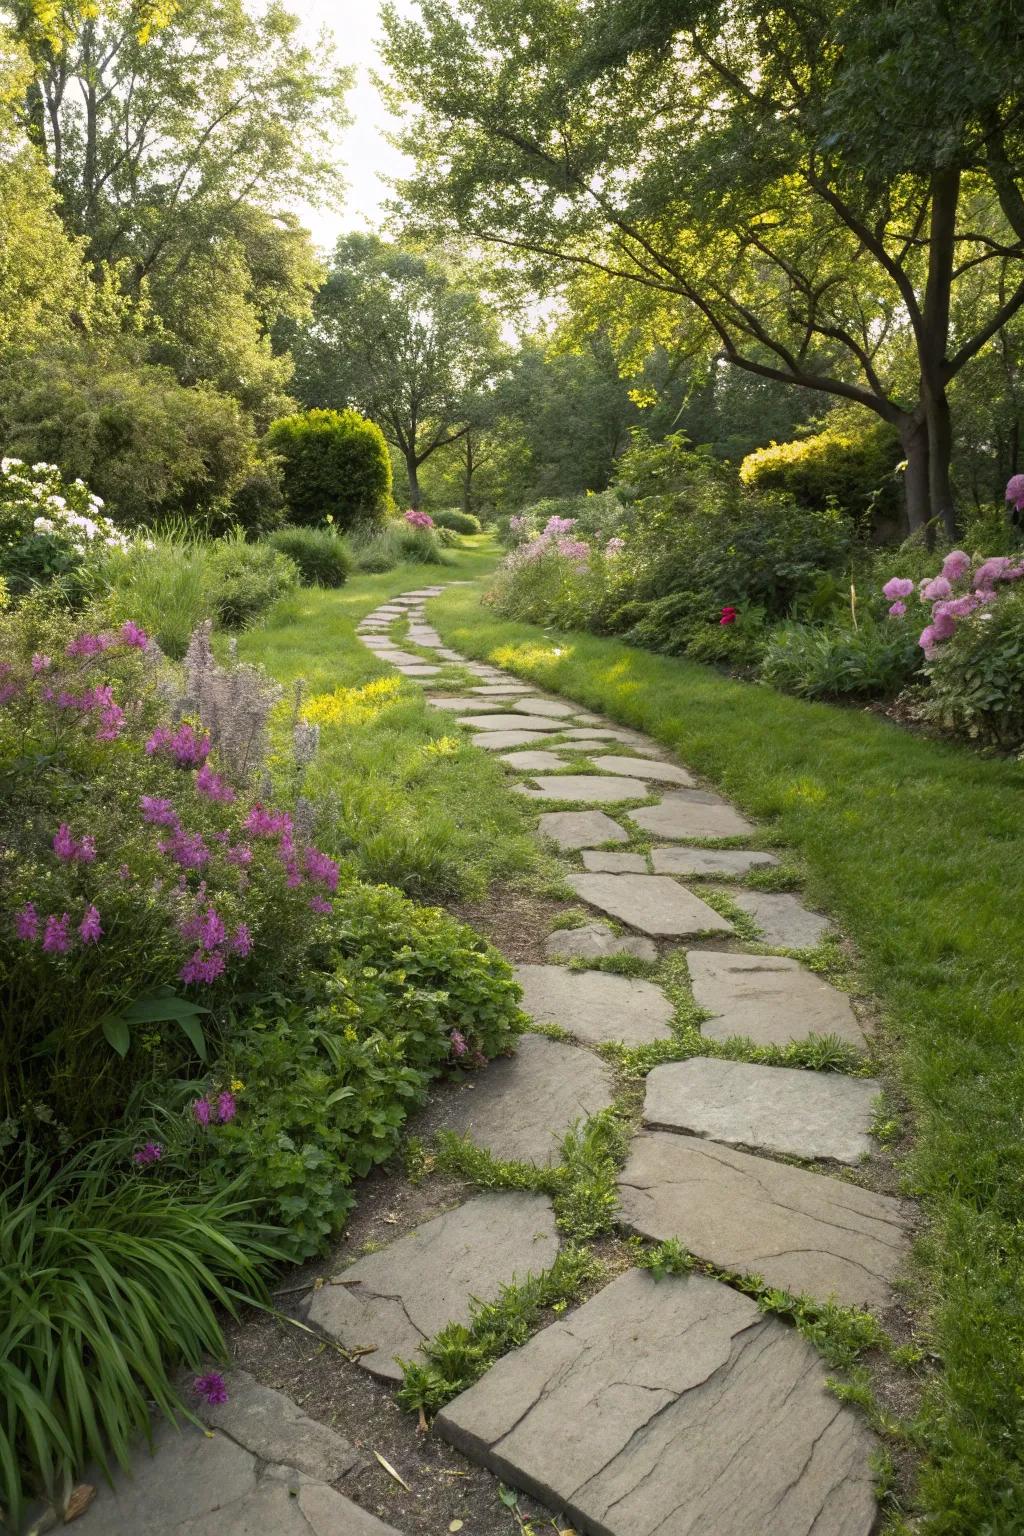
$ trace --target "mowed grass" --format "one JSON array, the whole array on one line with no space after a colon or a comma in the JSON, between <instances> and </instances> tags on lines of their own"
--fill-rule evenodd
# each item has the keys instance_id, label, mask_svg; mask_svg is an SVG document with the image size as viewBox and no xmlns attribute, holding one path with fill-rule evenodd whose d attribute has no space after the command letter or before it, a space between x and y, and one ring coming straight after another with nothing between
<instances>
[{"instance_id":1,"label":"mowed grass","mask_svg":"<svg viewBox=\"0 0 1024 1536\"><path fill-rule=\"evenodd\" d=\"M883 1030L912 1107L914 1142L906 1167L907 1188L921 1197L926 1226L918 1241L911 1299L936 1365L914 1433L924 1456L918 1493L923 1530L977 1536L1011 1536L1024 1526L1024 768L910 734L869 713L809 704L678 659L659 657L598 636L557 634L497 619L479 602L480 589L460 586L428 605L428 614L447 642L654 736L776 833L779 842L800 853L808 871L807 900L831 913L858 947L863 985L881 1002Z\"/></svg>"},{"instance_id":2,"label":"mowed grass","mask_svg":"<svg viewBox=\"0 0 1024 1536\"><path fill-rule=\"evenodd\" d=\"M416 899L435 901L479 898L493 882L543 881L548 865L531 832L529 809L509 793L503 766L473 747L448 717L426 706L422 686L404 678L398 691L343 703L338 722L321 725L320 748L303 789L327 807L316 833L321 846L343 859L349 871L368 881L394 884ZM318 696L398 676L360 643L354 630L358 620L391 595L474 574L494 563L486 541L467 539L447 567L403 566L376 576L357 575L338 590L303 589L278 604L265 627L247 632L239 642L240 657L259 664L286 686L302 678L305 705Z\"/></svg>"}]
</instances>

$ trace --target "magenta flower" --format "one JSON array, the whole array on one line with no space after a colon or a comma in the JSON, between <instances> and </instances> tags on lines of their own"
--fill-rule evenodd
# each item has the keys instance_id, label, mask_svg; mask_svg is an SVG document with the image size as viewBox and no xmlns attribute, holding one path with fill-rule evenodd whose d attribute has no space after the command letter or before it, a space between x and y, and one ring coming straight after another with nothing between
<instances>
[{"instance_id":1,"label":"magenta flower","mask_svg":"<svg viewBox=\"0 0 1024 1536\"><path fill-rule=\"evenodd\" d=\"M212 856L200 833L190 833L178 826L172 839L162 839L158 845L159 850L169 856L184 869L199 869L205 866Z\"/></svg>"},{"instance_id":2,"label":"magenta flower","mask_svg":"<svg viewBox=\"0 0 1024 1536\"><path fill-rule=\"evenodd\" d=\"M207 953L200 948L196 950L179 972L180 979L187 983L199 983L210 985L223 974L225 967L224 957L218 952Z\"/></svg>"},{"instance_id":3,"label":"magenta flower","mask_svg":"<svg viewBox=\"0 0 1024 1536\"><path fill-rule=\"evenodd\" d=\"M424 512L411 509L405 513L404 519L409 526L416 528L433 528L434 524L433 520L429 515Z\"/></svg>"},{"instance_id":4,"label":"magenta flower","mask_svg":"<svg viewBox=\"0 0 1024 1536\"><path fill-rule=\"evenodd\" d=\"M126 621L122 627L120 634L122 641L127 645L144 651L149 643L149 638L146 632L132 621Z\"/></svg>"},{"instance_id":5,"label":"magenta flower","mask_svg":"<svg viewBox=\"0 0 1024 1536\"><path fill-rule=\"evenodd\" d=\"M905 603L899 600L892 603L888 610L889 617L900 618L906 615L907 608Z\"/></svg>"},{"instance_id":6,"label":"magenta flower","mask_svg":"<svg viewBox=\"0 0 1024 1536\"><path fill-rule=\"evenodd\" d=\"M11 680L6 682L0 682L0 706L9 702L20 692L20 684L15 680Z\"/></svg>"},{"instance_id":7,"label":"magenta flower","mask_svg":"<svg viewBox=\"0 0 1024 1536\"><path fill-rule=\"evenodd\" d=\"M1005 500L1019 510L1024 510L1024 474L1016 474L1008 481L1005 492Z\"/></svg>"},{"instance_id":8,"label":"magenta flower","mask_svg":"<svg viewBox=\"0 0 1024 1536\"><path fill-rule=\"evenodd\" d=\"M140 799L140 806L144 821L151 824L169 826L177 830L180 825L179 819L171 801L166 798L143 795Z\"/></svg>"},{"instance_id":9,"label":"magenta flower","mask_svg":"<svg viewBox=\"0 0 1024 1536\"><path fill-rule=\"evenodd\" d=\"M206 797L212 800L229 803L235 800L236 794L232 786L214 772L208 763L204 763L196 775L195 784L197 790Z\"/></svg>"},{"instance_id":10,"label":"magenta flower","mask_svg":"<svg viewBox=\"0 0 1024 1536\"><path fill-rule=\"evenodd\" d=\"M1010 560L1006 557L992 557L982 563L975 574L974 581L976 591L981 592L992 589L996 581L1007 579L1007 573L1010 567Z\"/></svg>"},{"instance_id":11,"label":"magenta flower","mask_svg":"<svg viewBox=\"0 0 1024 1536\"><path fill-rule=\"evenodd\" d=\"M33 673L37 674L49 668L52 664L52 659L49 655L41 653L35 653L32 658L31 663Z\"/></svg>"},{"instance_id":12,"label":"magenta flower","mask_svg":"<svg viewBox=\"0 0 1024 1536\"><path fill-rule=\"evenodd\" d=\"M95 905L90 903L78 927L78 932L83 943L97 943L104 933L100 923L100 915Z\"/></svg>"},{"instance_id":13,"label":"magenta flower","mask_svg":"<svg viewBox=\"0 0 1024 1536\"><path fill-rule=\"evenodd\" d=\"M152 1141L148 1141L132 1154L132 1160L136 1165L145 1166L159 1161L163 1155L163 1146Z\"/></svg>"},{"instance_id":14,"label":"magenta flower","mask_svg":"<svg viewBox=\"0 0 1024 1536\"><path fill-rule=\"evenodd\" d=\"M949 581L953 582L961 579L967 574L971 566L971 559L963 550L953 550L945 557L941 570L941 575Z\"/></svg>"},{"instance_id":15,"label":"magenta flower","mask_svg":"<svg viewBox=\"0 0 1024 1536\"><path fill-rule=\"evenodd\" d=\"M235 1097L230 1091L226 1090L220 1093L217 1100L218 1116L221 1123L228 1123L235 1117L237 1110Z\"/></svg>"},{"instance_id":16,"label":"magenta flower","mask_svg":"<svg viewBox=\"0 0 1024 1536\"><path fill-rule=\"evenodd\" d=\"M34 942L38 937L38 915L34 904L29 900L15 916L15 928L17 936L20 940L27 942Z\"/></svg>"},{"instance_id":17,"label":"magenta flower","mask_svg":"<svg viewBox=\"0 0 1024 1536\"><path fill-rule=\"evenodd\" d=\"M209 1100L204 1097L192 1102L192 1110L195 1120L200 1126L205 1127L209 1125L211 1114L211 1106Z\"/></svg>"},{"instance_id":18,"label":"magenta flower","mask_svg":"<svg viewBox=\"0 0 1024 1536\"><path fill-rule=\"evenodd\" d=\"M968 617L978 606L981 600L978 594L971 593L952 600L944 605L948 613L957 618Z\"/></svg>"},{"instance_id":19,"label":"magenta flower","mask_svg":"<svg viewBox=\"0 0 1024 1536\"><path fill-rule=\"evenodd\" d=\"M62 862L71 862L76 858L77 844L67 824L62 822L52 841L52 847L54 852Z\"/></svg>"},{"instance_id":20,"label":"magenta flower","mask_svg":"<svg viewBox=\"0 0 1024 1536\"><path fill-rule=\"evenodd\" d=\"M66 648L66 654L71 657L76 656L90 657L107 649L114 642L109 634L95 634L83 633L71 641Z\"/></svg>"},{"instance_id":21,"label":"magenta flower","mask_svg":"<svg viewBox=\"0 0 1024 1536\"><path fill-rule=\"evenodd\" d=\"M278 835L290 842L293 825L291 816L285 812L272 812L257 802L250 810L243 824L245 830L257 836L268 837Z\"/></svg>"},{"instance_id":22,"label":"magenta flower","mask_svg":"<svg viewBox=\"0 0 1024 1536\"><path fill-rule=\"evenodd\" d=\"M468 1045L463 1033L454 1027L449 1034L452 1053L457 1059L466 1055L468 1050Z\"/></svg>"},{"instance_id":23,"label":"magenta flower","mask_svg":"<svg viewBox=\"0 0 1024 1536\"><path fill-rule=\"evenodd\" d=\"M244 958L249 955L252 945L251 933L247 924L240 923L231 938L230 945L232 952Z\"/></svg>"},{"instance_id":24,"label":"magenta flower","mask_svg":"<svg viewBox=\"0 0 1024 1536\"><path fill-rule=\"evenodd\" d=\"M914 591L914 582L908 578L894 577L885 584L882 590L885 597L892 600L908 597Z\"/></svg>"},{"instance_id":25,"label":"magenta flower","mask_svg":"<svg viewBox=\"0 0 1024 1536\"><path fill-rule=\"evenodd\" d=\"M336 891L339 879L339 867L337 863L310 845L304 852L306 871L310 878L317 883L325 885L330 891Z\"/></svg>"},{"instance_id":26,"label":"magenta flower","mask_svg":"<svg viewBox=\"0 0 1024 1536\"><path fill-rule=\"evenodd\" d=\"M922 599L933 601L950 597L952 593L952 588L950 583L945 577L940 575L923 584L921 590Z\"/></svg>"},{"instance_id":27,"label":"magenta flower","mask_svg":"<svg viewBox=\"0 0 1024 1536\"><path fill-rule=\"evenodd\" d=\"M920 634L918 644L924 651L927 658L933 654L937 638L933 626L929 625Z\"/></svg>"},{"instance_id":28,"label":"magenta flower","mask_svg":"<svg viewBox=\"0 0 1024 1536\"><path fill-rule=\"evenodd\" d=\"M100 712L100 727L97 731L95 739L99 741L112 741L118 739L124 724L125 717L123 709L115 703L111 702L104 705Z\"/></svg>"},{"instance_id":29,"label":"magenta flower","mask_svg":"<svg viewBox=\"0 0 1024 1536\"><path fill-rule=\"evenodd\" d=\"M230 846L226 851L225 856L228 861L240 867L245 867L251 863L253 856L253 850L244 844Z\"/></svg>"},{"instance_id":30,"label":"magenta flower","mask_svg":"<svg viewBox=\"0 0 1024 1536\"><path fill-rule=\"evenodd\" d=\"M66 953L70 948L71 943L68 931L70 920L70 915L66 912L58 919L53 913L47 916L42 947L45 953Z\"/></svg>"},{"instance_id":31,"label":"magenta flower","mask_svg":"<svg viewBox=\"0 0 1024 1536\"><path fill-rule=\"evenodd\" d=\"M194 1390L197 1395L205 1399L209 1405L220 1405L225 1403L230 1399L221 1373L211 1372L195 1378Z\"/></svg>"},{"instance_id":32,"label":"magenta flower","mask_svg":"<svg viewBox=\"0 0 1024 1536\"><path fill-rule=\"evenodd\" d=\"M199 767L205 762L210 750L210 739L208 735L199 735L191 724L183 721L175 730L162 726L156 728L145 744L146 755L160 754L172 757L177 766L184 768Z\"/></svg>"},{"instance_id":33,"label":"magenta flower","mask_svg":"<svg viewBox=\"0 0 1024 1536\"><path fill-rule=\"evenodd\" d=\"M313 896L308 903L309 909L315 913L323 915L329 915L333 910L331 901L325 898L318 896Z\"/></svg>"}]
</instances>

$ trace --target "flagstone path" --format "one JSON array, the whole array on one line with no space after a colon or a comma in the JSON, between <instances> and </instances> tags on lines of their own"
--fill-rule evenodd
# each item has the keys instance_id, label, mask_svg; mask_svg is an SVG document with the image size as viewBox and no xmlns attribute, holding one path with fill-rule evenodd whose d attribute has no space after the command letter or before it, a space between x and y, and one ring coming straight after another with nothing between
<instances>
[{"instance_id":1,"label":"flagstone path","mask_svg":"<svg viewBox=\"0 0 1024 1536\"><path fill-rule=\"evenodd\" d=\"M538 832L567 860L566 881L593 915L575 928L555 929L543 944L550 963L517 966L526 1012L557 1039L533 1032L442 1102L443 1124L502 1160L555 1165L565 1132L614 1102L615 1072L596 1051L608 1042L632 1049L671 1041L674 1005L656 984L586 966L618 954L653 961L682 944L708 1053L656 1066L647 1077L643 1116L619 1179L620 1229L657 1241L676 1239L711 1272L662 1278L631 1268L503 1358L439 1414L432 1432L546 1506L584 1536L869 1536L878 1521L870 1466L875 1440L863 1416L826 1389L827 1367L813 1346L727 1281L742 1273L795 1293L884 1311L907 1251L908 1207L849 1177L870 1150L875 1080L724 1059L721 1041L765 1047L830 1035L860 1053L867 1042L849 998L800 962L830 926L793 896L727 882L779 862L760 848L706 845L757 837L757 828L651 740L447 648L426 620L425 604L443 588L429 587L391 599L357 626L362 640L383 662L427 687L429 702L507 767L513 792L539 803ZM230 1404L208 1411L209 1432L157 1430L159 1454L101 1492L75 1527L87 1536L397 1536L341 1491L360 1452L281 1394L232 1371ZM444 1325L469 1320L471 1300L495 1300L503 1285L550 1267L562 1243L549 1197L505 1190L471 1197L319 1284L302 1306L307 1324L357 1352L358 1366L388 1383ZM759 928L759 943L744 943L728 914L740 911Z\"/></svg>"}]
</instances>

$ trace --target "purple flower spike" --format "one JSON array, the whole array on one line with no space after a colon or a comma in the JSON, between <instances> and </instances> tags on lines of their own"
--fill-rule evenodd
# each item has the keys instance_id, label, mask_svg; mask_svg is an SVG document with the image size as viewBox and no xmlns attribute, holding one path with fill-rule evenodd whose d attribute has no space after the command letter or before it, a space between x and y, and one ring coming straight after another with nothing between
<instances>
[{"instance_id":1,"label":"purple flower spike","mask_svg":"<svg viewBox=\"0 0 1024 1536\"><path fill-rule=\"evenodd\" d=\"M227 1123L235 1117L237 1110L235 1096L229 1091L225 1090L217 1097L218 1117L221 1123Z\"/></svg>"},{"instance_id":2,"label":"purple flower spike","mask_svg":"<svg viewBox=\"0 0 1024 1536\"><path fill-rule=\"evenodd\" d=\"M104 933L100 923L100 915L96 906L91 904L87 909L78 927L78 933L84 944L97 943Z\"/></svg>"},{"instance_id":3,"label":"purple flower spike","mask_svg":"<svg viewBox=\"0 0 1024 1536\"><path fill-rule=\"evenodd\" d=\"M226 1403L230 1398L222 1375L217 1372L211 1372L196 1378L194 1382L194 1390L197 1396L202 1397L209 1405L220 1405Z\"/></svg>"},{"instance_id":4,"label":"purple flower spike","mask_svg":"<svg viewBox=\"0 0 1024 1536\"><path fill-rule=\"evenodd\" d=\"M468 1046L465 1038L461 1031L457 1029L453 1029L450 1033L450 1040L452 1053L457 1059L465 1056L468 1050Z\"/></svg>"},{"instance_id":5,"label":"purple flower spike","mask_svg":"<svg viewBox=\"0 0 1024 1536\"><path fill-rule=\"evenodd\" d=\"M209 1124L211 1116L211 1106L208 1100L204 1097L193 1102L192 1107L192 1112L197 1123L201 1126L205 1127Z\"/></svg>"},{"instance_id":6,"label":"purple flower spike","mask_svg":"<svg viewBox=\"0 0 1024 1536\"><path fill-rule=\"evenodd\" d=\"M38 937L38 915L34 904L30 901L25 904L15 917L15 926L17 937L21 940L27 942L34 942Z\"/></svg>"},{"instance_id":7,"label":"purple flower spike","mask_svg":"<svg viewBox=\"0 0 1024 1536\"><path fill-rule=\"evenodd\" d=\"M54 913L47 916L42 948L45 953L66 953L70 948L71 941L68 931L70 920L70 915L66 911L59 919Z\"/></svg>"},{"instance_id":8,"label":"purple flower spike","mask_svg":"<svg viewBox=\"0 0 1024 1536\"><path fill-rule=\"evenodd\" d=\"M148 1141L133 1153L132 1160L137 1166L147 1166L160 1160L163 1155L163 1146L152 1141Z\"/></svg>"}]
</instances>

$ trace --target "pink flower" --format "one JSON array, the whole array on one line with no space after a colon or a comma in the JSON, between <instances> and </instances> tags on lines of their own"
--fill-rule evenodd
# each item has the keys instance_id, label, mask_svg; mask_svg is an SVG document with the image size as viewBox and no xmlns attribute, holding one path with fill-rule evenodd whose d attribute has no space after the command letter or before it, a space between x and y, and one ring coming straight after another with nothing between
<instances>
[{"instance_id":1,"label":"pink flower","mask_svg":"<svg viewBox=\"0 0 1024 1536\"><path fill-rule=\"evenodd\" d=\"M287 813L269 811L258 802L252 807L243 823L243 828L254 835L267 837L278 835L290 838L292 830L292 819Z\"/></svg>"},{"instance_id":2,"label":"pink flower","mask_svg":"<svg viewBox=\"0 0 1024 1536\"><path fill-rule=\"evenodd\" d=\"M424 512L413 509L409 509L405 514L405 520L408 525L417 528L433 528L434 524L433 520L429 515Z\"/></svg>"},{"instance_id":3,"label":"pink flower","mask_svg":"<svg viewBox=\"0 0 1024 1536\"><path fill-rule=\"evenodd\" d=\"M107 649L114 642L109 634L93 634L83 633L71 641L66 648L66 655L71 656L82 656L86 657L95 655Z\"/></svg>"},{"instance_id":4,"label":"pink flower","mask_svg":"<svg viewBox=\"0 0 1024 1536\"><path fill-rule=\"evenodd\" d=\"M945 605L947 611L955 617L960 618L968 617L977 607L981 599L977 594L971 593L952 600Z\"/></svg>"},{"instance_id":5,"label":"pink flower","mask_svg":"<svg viewBox=\"0 0 1024 1536\"><path fill-rule=\"evenodd\" d=\"M971 563L970 557L963 550L953 550L945 557L941 570L941 575L949 581L954 582L965 576L970 569Z\"/></svg>"},{"instance_id":6,"label":"pink flower","mask_svg":"<svg viewBox=\"0 0 1024 1536\"><path fill-rule=\"evenodd\" d=\"M163 1155L163 1149L161 1145L149 1140L140 1148L133 1153L132 1160L136 1165L145 1166L159 1161Z\"/></svg>"},{"instance_id":7,"label":"pink flower","mask_svg":"<svg viewBox=\"0 0 1024 1536\"><path fill-rule=\"evenodd\" d=\"M946 640L952 637L956 629L956 617L949 612L949 604L940 601L933 606L931 626L936 640Z\"/></svg>"},{"instance_id":8,"label":"pink flower","mask_svg":"<svg viewBox=\"0 0 1024 1536\"><path fill-rule=\"evenodd\" d=\"M981 592L992 589L996 581L1006 579L1010 563L1008 557L993 557L983 562L974 575L975 591Z\"/></svg>"},{"instance_id":9,"label":"pink flower","mask_svg":"<svg viewBox=\"0 0 1024 1536\"><path fill-rule=\"evenodd\" d=\"M318 896L314 896L309 900L308 905L309 909L316 913L323 915L329 915L332 911L332 904L328 899Z\"/></svg>"},{"instance_id":10,"label":"pink flower","mask_svg":"<svg viewBox=\"0 0 1024 1536\"><path fill-rule=\"evenodd\" d=\"M914 589L914 582L908 578L893 577L882 587L883 595L890 600L904 598L910 595Z\"/></svg>"},{"instance_id":11,"label":"pink flower","mask_svg":"<svg viewBox=\"0 0 1024 1536\"><path fill-rule=\"evenodd\" d=\"M42 947L45 953L66 953L70 948L70 937L68 931L70 919L69 915L66 911L59 919L53 913L47 916Z\"/></svg>"},{"instance_id":12,"label":"pink flower","mask_svg":"<svg viewBox=\"0 0 1024 1536\"><path fill-rule=\"evenodd\" d=\"M940 575L924 583L921 588L921 595L923 599L930 601L946 598L952 596L952 588L949 581L945 577Z\"/></svg>"},{"instance_id":13,"label":"pink flower","mask_svg":"<svg viewBox=\"0 0 1024 1536\"><path fill-rule=\"evenodd\" d=\"M244 958L249 955L252 946L251 933L247 924L241 922L230 939L230 948L234 953Z\"/></svg>"},{"instance_id":14,"label":"pink flower","mask_svg":"<svg viewBox=\"0 0 1024 1536\"><path fill-rule=\"evenodd\" d=\"M889 617L900 618L906 615L907 609L906 604L902 601L897 600L891 604L888 610Z\"/></svg>"},{"instance_id":15,"label":"pink flower","mask_svg":"<svg viewBox=\"0 0 1024 1536\"><path fill-rule=\"evenodd\" d=\"M168 826L177 829L180 825L178 816L171 801L165 798L143 795L140 799L140 806L144 821L151 824Z\"/></svg>"},{"instance_id":16,"label":"pink flower","mask_svg":"<svg viewBox=\"0 0 1024 1536\"><path fill-rule=\"evenodd\" d=\"M146 632L132 621L128 621L123 624L120 634L122 641L127 645L144 651L149 643L149 638Z\"/></svg>"},{"instance_id":17,"label":"pink flower","mask_svg":"<svg viewBox=\"0 0 1024 1536\"><path fill-rule=\"evenodd\" d=\"M218 1107L218 1117L221 1123L226 1123L232 1120L236 1114L236 1103L234 1095L230 1091L224 1090L218 1097L217 1103Z\"/></svg>"},{"instance_id":18,"label":"pink flower","mask_svg":"<svg viewBox=\"0 0 1024 1536\"><path fill-rule=\"evenodd\" d=\"M463 1057L468 1052L468 1046L465 1038L461 1031L455 1028L450 1031L450 1041L452 1053L457 1059Z\"/></svg>"},{"instance_id":19,"label":"pink flower","mask_svg":"<svg viewBox=\"0 0 1024 1536\"><path fill-rule=\"evenodd\" d=\"M195 780L196 789L209 799L226 803L234 802L236 796L234 788L214 772L208 763L204 763L197 773Z\"/></svg>"},{"instance_id":20,"label":"pink flower","mask_svg":"<svg viewBox=\"0 0 1024 1536\"><path fill-rule=\"evenodd\" d=\"M736 621L737 615L737 609L731 605L726 605L721 609L721 613L719 621L719 625L731 625Z\"/></svg>"},{"instance_id":21,"label":"pink flower","mask_svg":"<svg viewBox=\"0 0 1024 1536\"><path fill-rule=\"evenodd\" d=\"M41 653L35 653L31 661L32 671L37 674L49 668L52 664L52 658L48 655Z\"/></svg>"},{"instance_id":22,"label":"pink flower","mask_svg":"<svg viewBox=\"0 0 1024 1536\"><path fill-rule=\"evenodd\" d=\"M195 951L179 972L179 978L186 983L199 983L210 985L224 972L225 964L222 954L218 952L207 953L200 948Z\"/></svg>"},{"instance_id":23,"label":"pink flower","mask_svg":"<svg viewBox=\"0 0 1024 1536\"><path fill-rule=\"evenodd\" d=\"M210 750L210 739L208 735L200 736L190 724L184 722L174 731L162 726L156 728L146 743L145 750L148 755L162 754L172 757L178 766L184 768L199 767L205 762Z\"/></svg>"},{"instance_id":24,"label":"pink flower","mask_svg":"<svg viewBox=\"0 0 1024 1536\"><path fill-rule=\"evenodd\" d=\"M175 830L173 838L161 840L158 846L159 850L170 857L184 869L200 869L208 863L211 857L211 853L200 833L190 833L178 826Z\"/></svg>"},{"instance_id":25,"label":"pink flower","mask_svg":"<svg viewBox=\"0 0 1024 1536\"><path fill-rule=\"evenodd\" d=\"M228 861L240 867L244 867L251 863L253 856L252 849L243 844L230 846L226 851L225 856Z\"/></svg>"},{"instance_id":26,"label":"pink flower","mask_svg":"<svg viewBox=\"0 0 1024 1536\"><path fill-rule=\"evenodd\" d=\"M78 933L84 943L97 943L104 933L100 923L100 915L95 905L90 903L78 927Z\"/></svg>"},{"instance_id":27,"label":"pink flower","mask_svg":"<svg viewBox=\"0 0 1024 1536\"><path fill-rule=\"evenodd\" d=\"M216 1372L211 1372L194 1379L194 1390L197 1395L204 1398L209 1405L220 1405L226 1403L229 1399L227 1389L222 1376Z\"/></svg>"},{"instance_id":28,"label":"pink flower","mask_svg":"<svg viewBox=\"0 0 1024 1536\"><path fill-rule=\"evenodd\" d=\"M612 537L607 542L605 546L604 552L606 556L619 554L625 547L625 540L620 537Z\"/></svg>"},{"instance_id":29,"label":"pink flower","mask_svg":"<svg viewBox=\"0 0 1024 1536\"><path fill-rule=\"evenodd\" d=\"M70 831L68 824L62 822L52 841L52 848L59 859L64 862L70 862L75 859L77 844Z\"/></svg>"},{"instance_id":30,"label":"pink flower","mask_svg":"<svg viewBox=\"0 0 1024 1536\"><path fill-rule=\"evenodd\" d=\"M339 880L339 868L336 862L310 845L305 850L304 854L306 870L311 880L324 885L331 891L336 891Z\"/></svg>"},{"instance_id":31,"label":"pink flower","mask_svg":"<svg viewBox=\"0 0 1024 1536\"><path fill-rule=\"evenodd\" d=\"M1024 474L1016 474L1008 481L1005 492L1005 499L1019 510L1024 510Z\"/></svg>"},{"instance_id":32,"label":"pink flower","mask_svg":"<svg viewBox=\"0 0 1024 1536\"><path fill-rule=\"evenodd\" d=\"M4 682L0 682L0 705L9 703L20 691L20 686L16 679Z\"/></svg>"},{"instance_id":33,"label":"pink flower","mask_svg":"<svg viewBox=\"0 0 1024 1536\"><path fill-rule=\"evenodd\" d=\"M211 1116L211 1106L208 1099L204 1097L192 1102L192 1112L197 1123L201 1126L205 1127L209 1124Z\"/></svg>"},{"instance_id":34,"label":"pink flower","mask_svg":"<svg viewBox=\"0 0 1024 1536\"><path fill-rule=\"evenodd\" d=\"M27 942L34 942L38 937L38 915L34 904L29 900L15 916L15 928L17 936L20 940Z\"/></svg>"}]
</instances>

